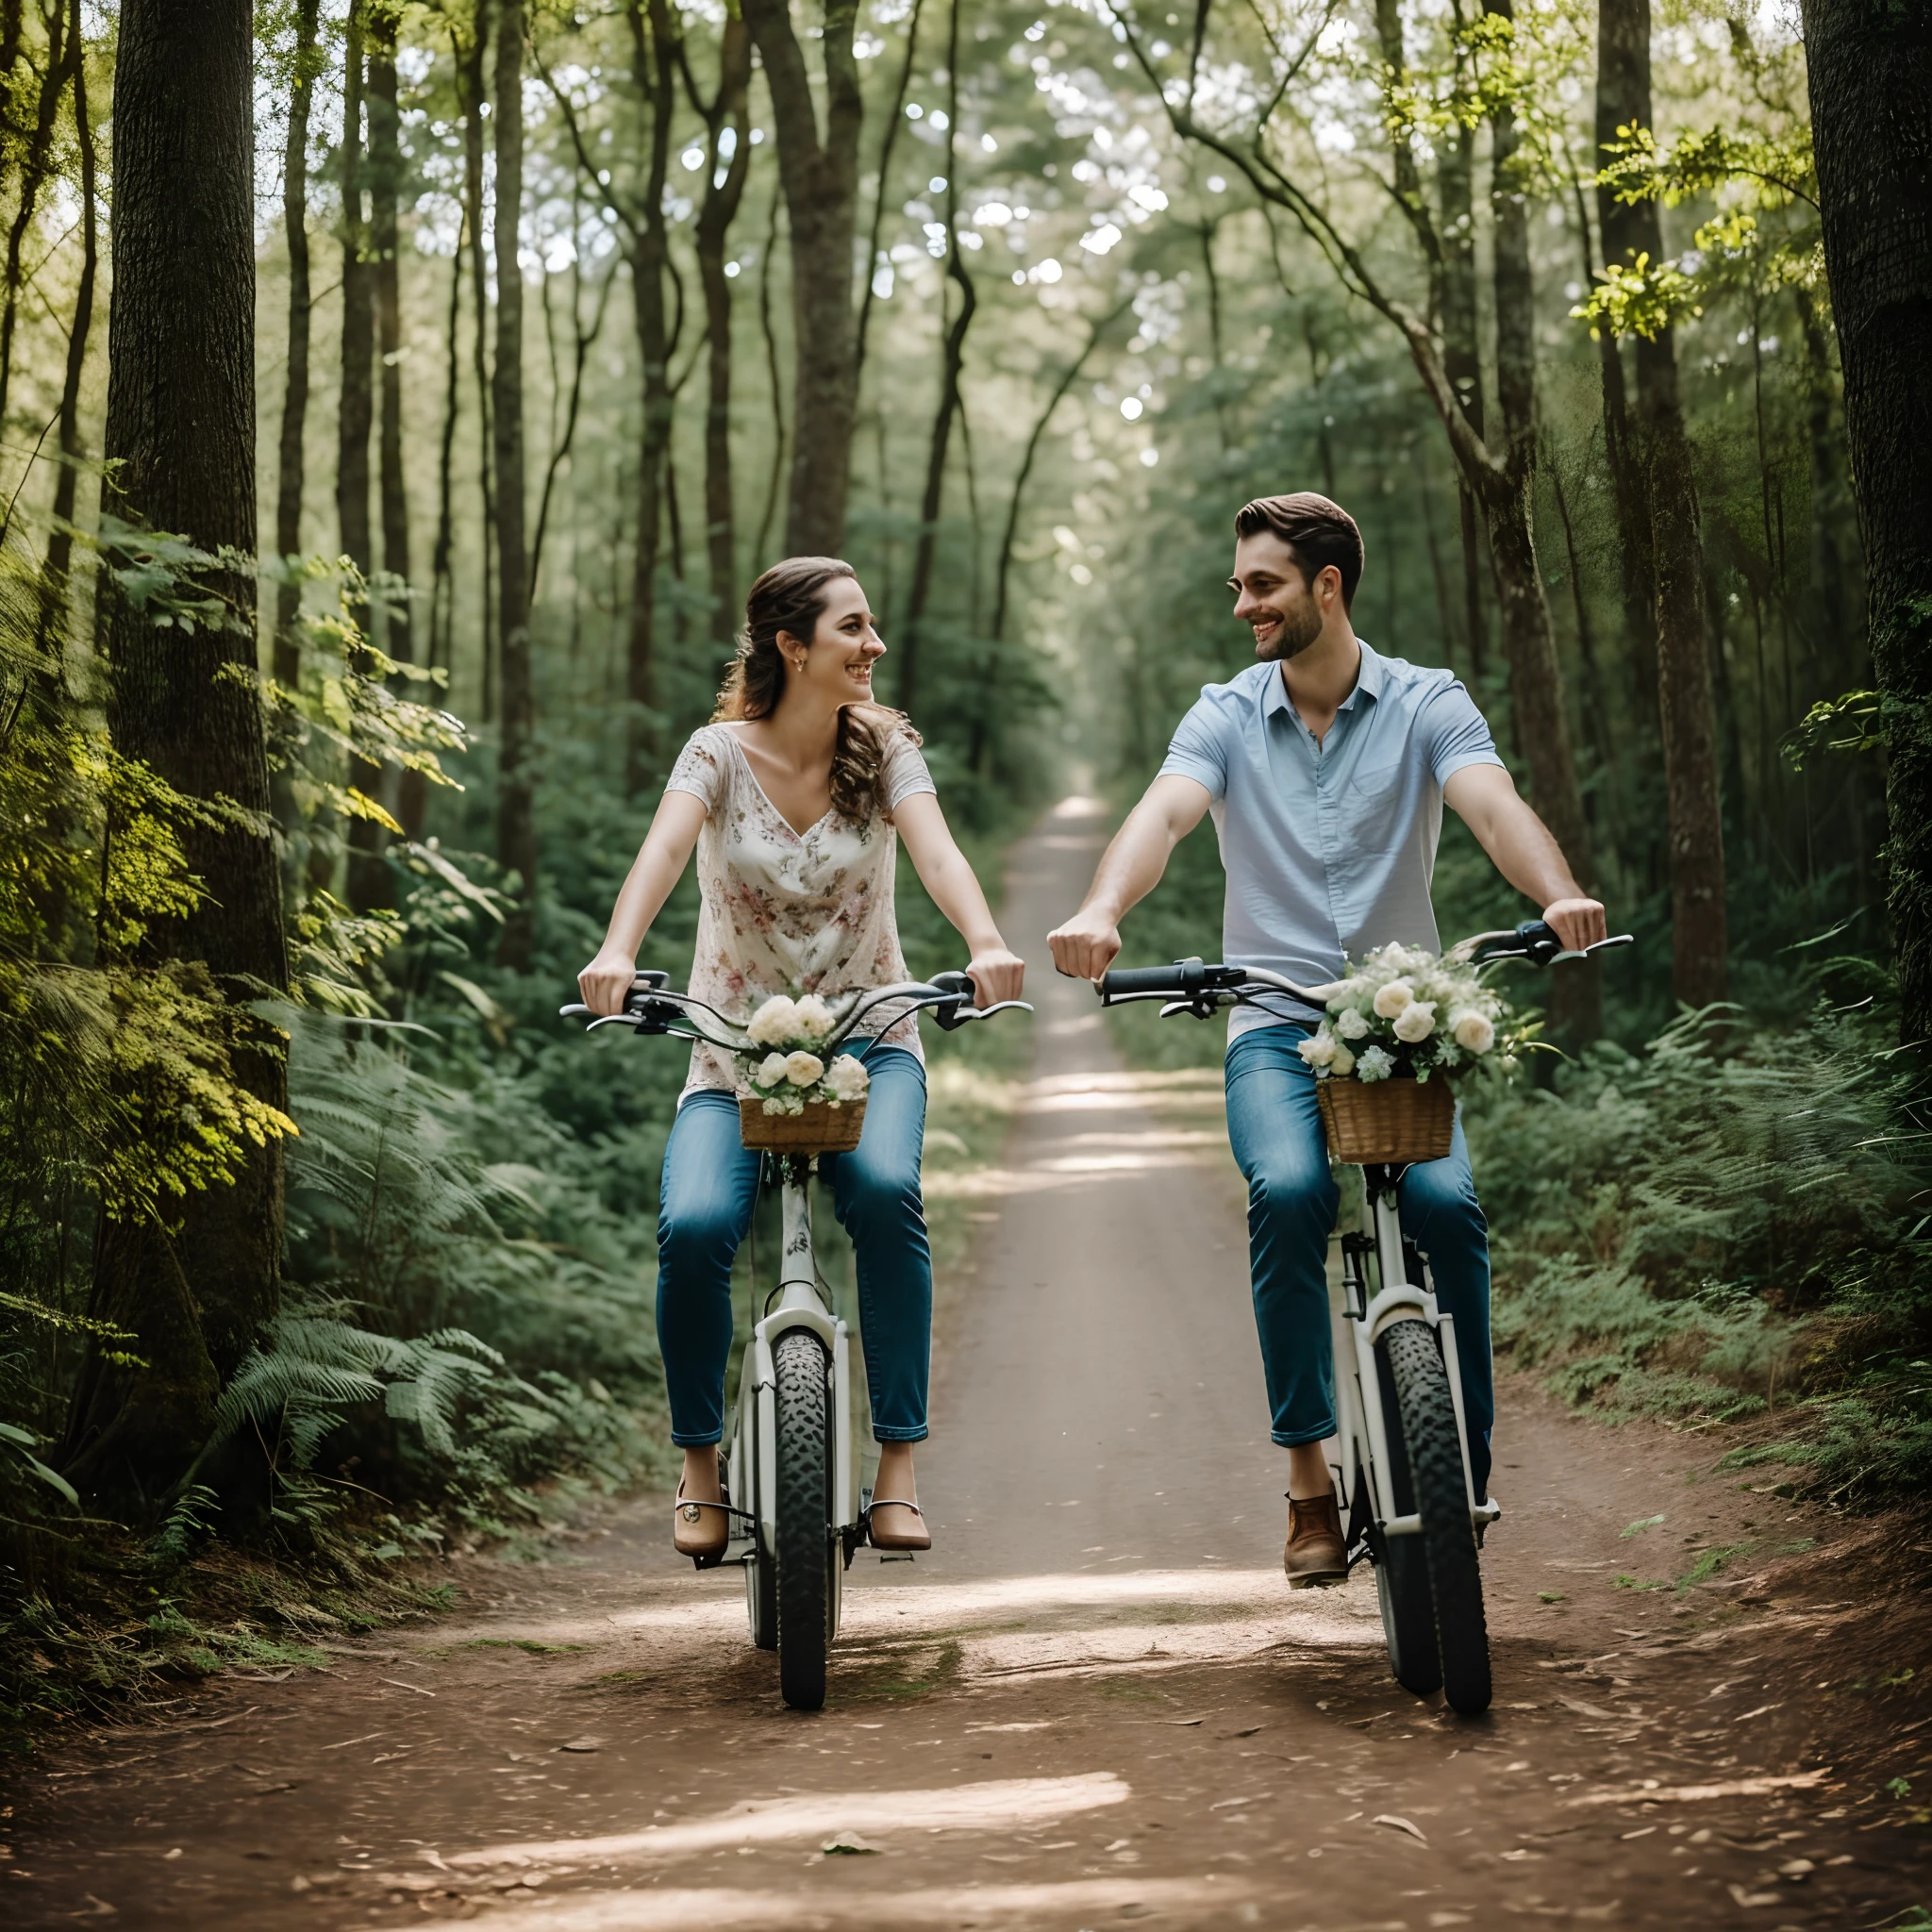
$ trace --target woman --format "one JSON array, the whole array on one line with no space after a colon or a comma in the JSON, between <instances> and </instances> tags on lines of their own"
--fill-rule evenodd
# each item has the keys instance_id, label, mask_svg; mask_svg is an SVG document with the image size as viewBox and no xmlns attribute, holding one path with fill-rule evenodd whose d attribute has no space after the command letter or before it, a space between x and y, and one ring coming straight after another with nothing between
<instances>
[{"instance_id":1,"label":"woman","mask_svg":"<svg viewBox=\"0 0 1932 1932\"><path fill-rule=\"evenodd\" d=\"M901 837L928 892L966 942L978 1004L1018 997L1024 966L1005 945L976 878L950 835L911 725L873 700L872 671L885 650L852 567L836 559L796 557L767 571L751 589L744 629L712 722L689 740L614 909L602 949L578 977L584 1002L600 1015L618 1012L632 985L639 945L696 848L702 902L690 991L740 1021L774 993L837 995L908 979L893 910L894 858ZM916 1498L911 1446L925 1438L932 1274L919 1184L926 1086L916 1018L889 1008L865 1020L845 1050L862 1052L872 1080L858 1149L822 1158L839 1216L855 1241L861 1329L879 1462L871 1522L873 1543L896 1550L931 1547ZM723 1436L724 1380L732 1337L731 1266L754 1208L759 1158L741 1144L734 1071L727 1057L698 1044L666 1151L660 1196L658 1319L675 1441L685 1452L673 1535L678 1552L698 1557L721 1552L727 1539L716 1448Z\"/></svg>"}]
</instances>

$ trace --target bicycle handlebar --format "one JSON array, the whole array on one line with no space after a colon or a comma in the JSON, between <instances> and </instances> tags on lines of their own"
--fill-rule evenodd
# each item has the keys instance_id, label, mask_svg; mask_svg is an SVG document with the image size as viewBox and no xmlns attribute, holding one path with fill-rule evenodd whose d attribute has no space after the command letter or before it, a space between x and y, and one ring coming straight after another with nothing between
<instances>
[{"instance_id":1,"label":"bicycle handlebar","mask_svg":"<svg viewBox=\"0 0 1932 1932\"><path fill-rule=\"evenodd\" d=\"M670 991L668 973L654 968L638 971L623 1008L618 1014L596 1016L588 1006L575 1002L559 1008L559 1017L589 1019L588 1032L611 1024L630 1026L639 1035L668 1036L702 1041L736 1055L756 1050L744 1026L695 996ZM943 1031L1007 1010L1033 1010L1028 1002L1004 1001L983 1008L974 1004L975 990L968 973L953 971L935 974L931 980L862 991L853 996L821 1048L828 1053L853 1035L860 1019L883 1004L903 1003L907 1010L899 1018L928 1008Z\"/></svg>"},{"instance_id":2,"label":"bicycle handlebar","mask_svg":"<svg viewBox=\"0 0 1932 1932\"><path fill-rule=\"evenodd\" d=\"M1196 957L1160 967L1116 969L1103 975L1096 990L1104 1006L1161 998L1174 1004L1170 1008L1206 1017L1223 1006L1253 1003L1257 992L1285 993L1319 1008L1334 991L1332 986L1303 988L1273 972L1232 964L1208 964ZM1478 934L1458 943L1444 957L1474 961L1480 967L1508 959L1523 959L1541 968L1560 959L1584 958L1634 942L1631 934L1609 937L1579 951L1568 950L1547 922L1532 919L1511 930Z\"/></svg>"}]
</instances>

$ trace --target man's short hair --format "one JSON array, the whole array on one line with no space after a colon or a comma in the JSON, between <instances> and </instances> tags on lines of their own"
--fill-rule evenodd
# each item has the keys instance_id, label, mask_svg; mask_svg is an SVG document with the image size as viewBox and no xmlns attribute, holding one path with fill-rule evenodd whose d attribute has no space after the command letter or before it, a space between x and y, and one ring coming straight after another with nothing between
<instances>
[{"instance_id":1,"label":"man's short hair","mask_svg":"<svg viewBox=\"0 0 1932 1932\"><path fill-rule=\"evenodd\" d=\"M1350 608L1364 568L1364 545L1356 521L1336 503L1318 493L1305 491L1256 499L1243 506L1234 521L1239 539L1269 532L1287 544L1309 586L1321 570L1333 565L1340 574L1345 610Z\"/></svg>"}]
</instances>

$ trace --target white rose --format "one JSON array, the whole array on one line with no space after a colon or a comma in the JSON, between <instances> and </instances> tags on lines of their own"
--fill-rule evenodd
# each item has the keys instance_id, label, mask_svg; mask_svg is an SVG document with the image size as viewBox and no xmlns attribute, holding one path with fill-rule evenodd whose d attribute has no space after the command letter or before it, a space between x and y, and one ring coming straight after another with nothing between
<instances>
[{"instance_id":1,"label":"white rose","mask_svg":"<svg viewBox=\"0 0 1932 1932\"><path fill-rule=\"evenodd\" d=\"M1345 1046L1337 1043L1331 1060L1329 1070L1336 1076L1347 1076L1354 1071L1357 1063L1355 1055Z\"/></svg>"},{"instance_id":2,"label":"white rose","mask_svg":"<svg viewBox=\"0 0 1932 1932\"><path fill-rule=\"evenodd\" d=\"M756 1012L748 1024L747 1031L752 1041L760 1045L777 1046L797 1034L797 1006L789 996L777 995L766 1001Z\"/></svg>"},{"instance_id":3,"label":"white rose","mask_svg":"<svg viewBox=\"0 0 1932 1932\"><path fill-rule=\"evenodd\" d=\"M1451 1013L1450 1022L1453 1036L1457 1044L1469 1052L1479 1055L1489 1052L1494 1044L1495 1031L1492 1022L1481 1012L1474 1009L1464 1009Z\"/></svg>"},{"instance_id":4,"label":"white rose","mask_svg":"<svg viewBox=\"0 0 1932 1932\"><path fill-rule=\"evenodd\" d=\"M1393 1069L1393 1059L1380 1045L1372 1045L1363 1052L1357 1062L1357 1076L1364 1082L1372 1083L1388 1077Z\"/></svg>"},{"instance_id":5,"label":"white rose","mask_svg":"<svg viewBox=\"0 0 1932 1932\"><path fill-rule=\"evenodd\" d=\"M1396 979L1387 983L1378 990L1374 999L1374 1008L1376 1014L1385 1019L1393 1020L1412 1004L1414 997L1413 989L1406 980Z\"/></svg>"},{"instance_id":6,"label":"white rose","mask_svg":"<svg viewBox=\"0 0 1932 1932\"><path fill-rule=\"evenodd\" d=\"M1361 1038L1370 1031L1369 1023L1364 1014L1354 1008L1348 1008L1341 1013L1335 1023L1335 1031L1343 1040L1354 1040Z\"/></svg>"},{"instance_id":7,"label":"white rose","mask_svg":"<svg viewBox=\"0 0 1932 1932\"><path fill-rule=\"evenodd\" d=\"M1338 1050L1337 1042L1324 1030L1302 1041L1298 1048L1299 1054L1310 1067L1319 1069L1327 1067L1333 1060Z\"/></svg>"},{"instance_id":8,"label":"white rose","mask_svg":"<svg viewBox=\"0 0 1932 1932\"><path fill-rule=\"evenodd\" d=\"M795 1003L795 1036L815 1042L824 1040L831 1031L837 1020L832 1009L823 998L814 993L806 995Z\"/></svg>"},{"instance_id":9,"label":"white rose","mask_svg":"<svg viewBox=\"0 0 1932 1932\"><path fill-rule=\"evenodd\" d=\"M757 1069L755 1076L757 1083L762 1087L770 1088L779 1086L787 1079L787 1061L784 1055L774 1053L767 1056Z\"/></svg>"},{"instance_id":10,"label":"white rose","mask_svg":"<svg viewBox=\"0 0 1932 1932\"><path fill-rule=\"evenodd\" d=\"M807 1088L817 1082L824 1072L824 1061L811 1053L801 1050L792 1052L784 1060L785 1076L794 1087Z\"/></svg>"},{"instance_id":11,"label":"white rose","mask_svg":"<svg viewBox=\"0 0 1932 1932\"><path fill-rule=\"evenodd\" d=\"M1404 1006L1394 1019L1393 1029L1398 1040L1410 1044L1419 1043L1434 1030L1436 1008L1433 1002L1410 1001Z\"/></svg>"},{"instance_id":12,"label":"white rose","mask_svg":"<svg viewBox=\"0 0 1932 1932\"><path fill-rule=\"evenodd\" d=\"M841 1102L856 1099L867 1091L869 1085L869 1074L862 1062L853 1055L841 1054L834 1058L824 1076L826 1086Z\"/></svg>"}]
</instances>

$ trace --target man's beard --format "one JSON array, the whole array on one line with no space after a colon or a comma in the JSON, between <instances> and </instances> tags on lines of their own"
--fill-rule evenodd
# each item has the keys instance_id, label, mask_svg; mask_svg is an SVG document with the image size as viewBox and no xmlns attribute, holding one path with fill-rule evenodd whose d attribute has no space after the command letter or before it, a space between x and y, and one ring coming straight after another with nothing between
<instances>
[{"instance_id":1,"label":"man's beard","mask_svg":"<svg viewBox=\"0 0 1932 1932\"><path fill-rule=\"evenodd\" d=\"M1257 654L1261 661L1286 661L1298 656L1317 641L1323 631L1323 618L1312 607L1279 613L1279 625L1273 638L1259 647Z\"/></svg>"}]
</instances>

